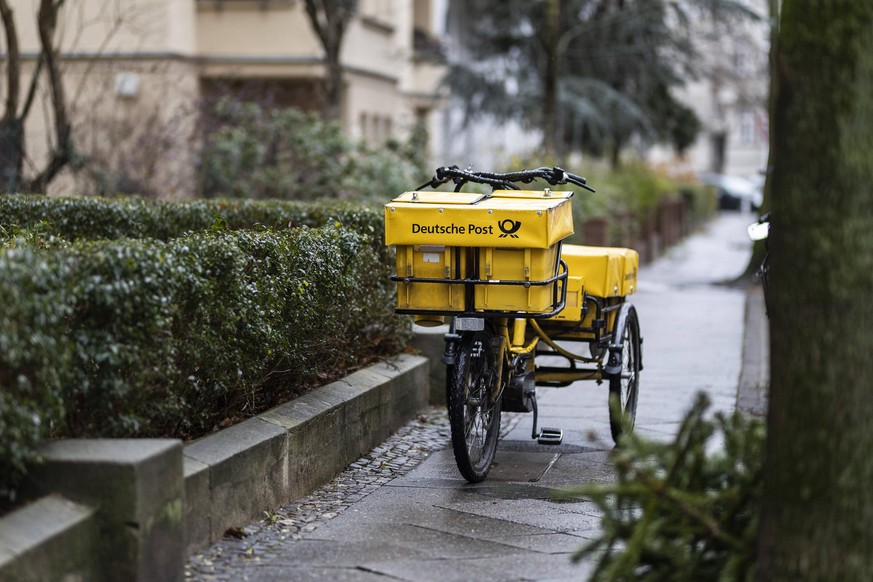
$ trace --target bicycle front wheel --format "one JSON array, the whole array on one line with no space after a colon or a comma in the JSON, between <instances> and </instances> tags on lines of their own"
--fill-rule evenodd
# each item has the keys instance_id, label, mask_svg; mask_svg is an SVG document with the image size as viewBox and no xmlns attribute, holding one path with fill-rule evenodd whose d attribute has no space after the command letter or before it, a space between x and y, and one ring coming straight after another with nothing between
<instances>
[{"instance_id":1,"label":"bicycle front wheel","mask_svg":"<svg viewBox=\"0 0 873 582\"><path fill-rule=\"evenodd\" d=\"M452 443L456 463L461 474L469 482L474 483L484 480L490 469L494 459L500 427L500 401L493 396L497 391L498 374L495 350L492 342L493 334L487 327L484 331L467 333L461 340L455 362L449 369L447 375L447 401Z\"/></svg>"}]
</instances>

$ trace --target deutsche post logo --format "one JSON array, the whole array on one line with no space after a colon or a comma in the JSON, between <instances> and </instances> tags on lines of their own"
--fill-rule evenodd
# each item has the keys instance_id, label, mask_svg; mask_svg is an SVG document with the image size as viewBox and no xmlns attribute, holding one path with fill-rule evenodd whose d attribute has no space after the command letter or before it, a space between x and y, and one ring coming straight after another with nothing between
<instances>
[{"instance_id":1,"label":"deutsche post logo","mask_svg":"<svg viewBox=\"0 0 873 582\"><path fill-rule=\"evenodd\" d=\"M508 236L512 238L519 238L517 234L515 234L519 229L521 225L521 221L515 221L508 219L498 222L498 226L502 233L498 238L504 238Z\"/></svg>"}]
</instances>

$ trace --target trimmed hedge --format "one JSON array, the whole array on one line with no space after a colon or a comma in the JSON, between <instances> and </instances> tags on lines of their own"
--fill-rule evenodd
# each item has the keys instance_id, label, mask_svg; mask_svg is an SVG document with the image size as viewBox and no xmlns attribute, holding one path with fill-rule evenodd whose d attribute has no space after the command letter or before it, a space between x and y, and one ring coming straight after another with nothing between
<instances>
[{"instance_id":1,"label":"trimmed hedge","mask_svg":"<svg viewBox=\"0 0 873 582\"><path fill-rule=\"evenodd\" d=\"M322 382L351 365L403 349L408 338L407 325L393 314L393 287L388 278L389 266L368 236L336 225L316 229L304 228L276 231L208 231L164 241L123 239L54 244L12 238L0 252L0 494L10 499L27 463L33 461L36 442L47 437L196 436L209 431L224 419L247 417L295 393L308 383ZM84 200L80 207L95 209L93 224L109 225L105 209L126 209L127 205ZM90 219L83 217L60 223L69 229ZM55 208L46 198L44 208Z\"/></svg>"},{"instance_id":2,"label":"trimmed hedge","mask_svg":"<svg viewBox=\"0 0 873 582\"><path fill-rule=\"evenodd\" d=\"M133 198L54 198L43 196L17 195L2 195L0 199L0 238L14 235L16 230L27 230L47 236L54 235L71 241L86 239L152 238L162 240L169 240L191 232L197 232L217 227L235 230L259 227L280 228L303 226L318 227L335 221L373 238L374 246L381 244L384 221L381 209L363 207L359 204L337 201L314 203L272 200L268 201L238 200L200 200L181 202L156 202Z\"/></svg>"}]
</instances>

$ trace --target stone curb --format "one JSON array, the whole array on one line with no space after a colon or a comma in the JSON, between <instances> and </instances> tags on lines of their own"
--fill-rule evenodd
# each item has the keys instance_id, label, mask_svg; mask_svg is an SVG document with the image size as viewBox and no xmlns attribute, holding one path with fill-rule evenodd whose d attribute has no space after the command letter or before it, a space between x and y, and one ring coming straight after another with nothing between
<instances>
[{"instance_id":1,"label":"stone curb","mask_svg":"<svg viewBox=\"0 0 873 582\"><path fill-rule=\"evenodd\" d=\"M316 389L296 399L239 424L189 444L184 449L186 496L186 550L190 553L220 539L229 528L241 526L263 517L264 513L305 494L330 478L382 441L427 405L427 362L424 357L405 354L386 362L360 370L341 380Z\"/></svg>"},{"instance_id":2,"label":"stone curb","mask_svg":"<svg viewBox=\"0 0 873 582\"><path fill-rule=\"evenodd\" d=\"M745 328L743 339L742 366L738 383L736 407L740 412L761 418L766 418L770 377L769 362L769 321L766 311L762 288L757 285L749 288L746 293Z\"/></svg>"},{"instance_id":3,"label":"stone curb","mask_svg":"<svg viewBox=\"0 0 873 582\"><path fill-rule=\"evenodd\" d=\"M427 405L429 393L428 361L425 357L405 354L361 370L274 409L182 447L180 441L168 439L68 440L49 442L43 450L47 461L33 472L36 485L46 496L0 519L0 580L94 579L169 580L183 578L185 556L220 539L229 528L244 526L283 504L300 497L324 483L389 436Z\"/></svg>"}]
</instances>

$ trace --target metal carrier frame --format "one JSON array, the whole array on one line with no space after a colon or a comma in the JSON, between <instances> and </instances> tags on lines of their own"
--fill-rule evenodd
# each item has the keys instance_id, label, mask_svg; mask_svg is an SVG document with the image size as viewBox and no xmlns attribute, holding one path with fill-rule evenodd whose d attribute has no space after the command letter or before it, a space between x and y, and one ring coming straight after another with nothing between
<instances>
[{"instance_id":1,"label":"metal carrier frame","mask_svg":"<svg viewBox=\"0 0 873 582\"><path fill-rule=\"evenodd\" d=\"M568 268L566 262L561 259L561 244L559 241L556 255L555 276L544 280L492 280L467 277L463 279L460 270L460 254L463 249L472 249L478 247L456 247L455 279L391 276L391 281L407 284L413 283L463 285L465 289L465 306L474 305L473 311L468 309L463 311L441 310L395 309L395 313L407 315L438 315L468 317L522 317L532 319L540 319L553 317L562 311L566 303ZM506 286L517 286L525 288L553 285L553 301L547 312L475 310L475 289L477 285ZM478 256L473 252L472 272L479 272Z\"/></svg>"}]
</instances>

